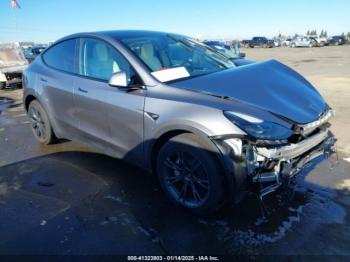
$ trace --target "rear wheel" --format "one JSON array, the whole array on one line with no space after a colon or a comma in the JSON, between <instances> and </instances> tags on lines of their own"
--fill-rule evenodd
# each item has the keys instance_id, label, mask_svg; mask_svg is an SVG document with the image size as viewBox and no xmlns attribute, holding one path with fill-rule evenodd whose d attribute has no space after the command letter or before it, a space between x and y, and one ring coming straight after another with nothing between
<instances>
[{"instance_id":1,"label":"rear wheel","mask_svg":"<svg viewBox=\"0 0 350 262\"><path fill-rule=\"evenodd\" d=\"M224 197L223 175L221 171L222 169L215 154L209 148L208 144L201 138L193 134L186 133L175 137L165 143L159 152L157 162L157 172L162 188L171 201L188 209L192 212L198 214L206 214L211 213L217 210L222 206Z\"/></svg>"},{"instance_id":2,"label":"rear wheel","mask_svg":"<svg viewBox=\"0 0 350 262\"><path fill-rule=\"evenodd\" d=\"M54 133L47 114L41 105L37 100L33 100L30 104L28 110L28 115L30 119L32 130L35 137L40 143L48 145L49 144L53 144L56 140Z\"/></svg>"},{"instance_id":3,"label":"rear wheel","mask_svg":"<svg viewBox=\"0 0 350 262\"><path fill-rule=\"evenodd\" d=\"M0 82L0 90L2 90L6 88L6 82Z\"/></svg>"}]
</instances>

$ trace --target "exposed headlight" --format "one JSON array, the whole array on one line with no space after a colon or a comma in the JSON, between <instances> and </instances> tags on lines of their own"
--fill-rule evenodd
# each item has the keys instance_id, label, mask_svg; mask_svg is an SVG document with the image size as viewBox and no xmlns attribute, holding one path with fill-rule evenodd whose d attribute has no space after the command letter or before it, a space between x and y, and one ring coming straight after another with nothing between
<instances>
[{"instance_id":1,"label":"exposed headlight","mask_svg":"<svg viewBox=\"0 0 350 262\"><path fill-rule=\"evenodd\" d=\"M273 122L265 121L255 117L249 115L236 112L228 111L224 111L224 115L231 121L237 125L237 126L243 130L249 135L257 139L268 140L279 140L286 139L292 135L293 131Z\"/></svg>"}]
</instances>

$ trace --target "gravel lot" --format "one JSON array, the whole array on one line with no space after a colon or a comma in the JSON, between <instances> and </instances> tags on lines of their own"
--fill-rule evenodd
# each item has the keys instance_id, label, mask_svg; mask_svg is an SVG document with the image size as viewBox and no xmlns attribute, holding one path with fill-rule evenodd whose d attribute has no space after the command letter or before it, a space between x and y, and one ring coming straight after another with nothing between
<instances>
[{"instance_id":1,"label":"gravel lot","mask_svg":"<svg viewBox=\"0 0 350 262\"><path fill-rule=\"evenodd\" d=\"M346 46L317 48L301 48L243 49L249 59L259 60L274 59L282 61L302 74L317 87L337 113L332 122L332 129L338 139L339 163L333 158L323 162L315 170L307 170L299 175L293 188L294 194L276 193L267 199L266 204L270 214L266 219L262 218L259 204L254 197L249 197L238 206L227 209L218 214L203 218L195 217L174 206L164 197L154 177L122 162L71 142L67 142L52 146L41 146L34 140L21 101L22 90L0 90L0 255L42 254L49 255L113 255L117 254L210 255L231 255L235 254L252 255L325 255L324 260L338 259L347 260L350 255L350 158L350 125L350 45ZM301 260L297 256L290 260Z\"/></svg>"}]
</instances>

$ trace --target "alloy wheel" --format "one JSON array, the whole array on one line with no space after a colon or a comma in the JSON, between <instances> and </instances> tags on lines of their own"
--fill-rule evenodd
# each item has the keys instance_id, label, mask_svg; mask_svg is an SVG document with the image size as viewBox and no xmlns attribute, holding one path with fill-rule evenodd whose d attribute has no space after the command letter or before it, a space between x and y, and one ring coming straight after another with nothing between
<instances>
[{"instance_id":1,"label":"alloy wheel","mask_svg":"<svg viewBox=\"0 0 350 262\"><path fill-rule=\"evenodd\" d=\"M165 186L174 199L185 206L193 208L201 206L208 198L210 191L209 177L199 159L191 153L177 150L172 152L164 161L165 171Z\"/></svg>"},{"instance_id":2,"label":"alloy wheel","mask_svg":"<svg viewBox=\"0 0 350 262\"><path fill-rule=\"evenodd\" d=\"M30 120L32 127L36 135L39 139L44 139L46 134L46 129L45 122L44 122L40 113L35 107L32 107L29 112Z\"/></svg>"}]
</instances>

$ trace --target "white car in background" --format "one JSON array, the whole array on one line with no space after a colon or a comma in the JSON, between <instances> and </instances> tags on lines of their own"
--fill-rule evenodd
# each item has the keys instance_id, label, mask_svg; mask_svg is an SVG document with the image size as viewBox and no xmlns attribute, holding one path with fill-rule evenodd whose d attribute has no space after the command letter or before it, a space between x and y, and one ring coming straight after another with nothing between
<instances>
[{"instance_id":1,"label":"white car in background","mask_svg":"<svg viewBox=\"0 0 350 262\"><path fill-rule=\"evenodd\" d=\"M286 38L288 39L283 40L281 44L283 46L290 46L290 44L292 40L291 38Z\"/></svg>"},{"instance_id":2,"label":"white car in background","mask_svg":"<svg viewBox=\"0 0 350 262\"><path fill-rule=\"evenodd\" d=\"M275 47L280 47L282 45L282 41L279 39L275 39L273 40L274 42Z\"/></svg>"},{"instance_id":3,"label":"white car in background","mask_svg":"<svg viewBox=\"0 0 350 262\"><path fill-rule=\"evenodd\" d=\"M317 41L312 38L308 37L298 37L294 39L290 42L290 47L294 48L297 47L313 47L317 46Z\"/></svg>"},{"instance_id":4,"label":"white car in background","mask_svg":"<svg viewBox=\"0 0 350 262\"><path fill-rule=\"evenodd\" d=\"M20 84L22 81L22 74L23 70L27 67L28 63L23 53L22 49L18 43L0 43L0 89L5 89L8 85Z\"/></svg>"},{"instance_id":5,"label":"white car in background","mask_svg":"<svg viewBox=\"0 0 350 262\"><path fill-rule=\"evenodd\" d=\"M329 44L328 41L329 40L325 37L311 37L317 42L317 46L321 47L325 46Z\"/></svg>"}]
</instances>

